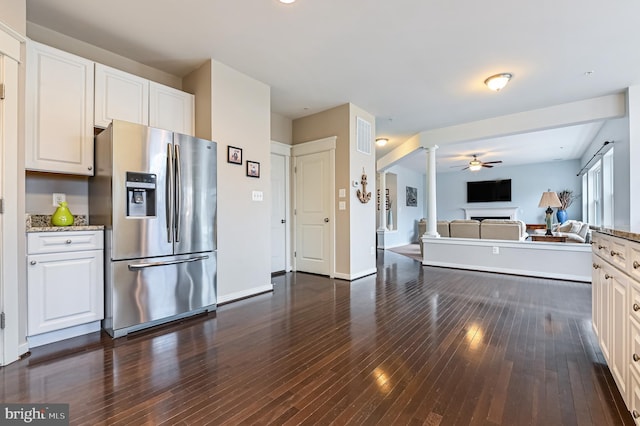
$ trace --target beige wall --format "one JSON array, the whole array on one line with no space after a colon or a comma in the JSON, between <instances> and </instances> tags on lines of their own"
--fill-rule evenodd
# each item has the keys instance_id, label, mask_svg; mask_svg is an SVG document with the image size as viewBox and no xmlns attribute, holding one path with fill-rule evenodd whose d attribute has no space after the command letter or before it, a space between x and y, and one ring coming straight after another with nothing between
<instances>
[{"instance_id":1,"label":"beige wall","mask_svg":"<svg viewBox=\"0 0 640 426\"><path fill-rule=\"evenodd\" d=\"M350 166L349 162L350 124L350 104L345 104L316 114L293 120L293 132L292 140L294 145L301 143L333 136L337 136L336 147L336 157L335 161L336 169L335 181L336 189L333 199L338 200L338 189L343 188L350 188ZM349 209L339 211L337 201L335 214L336 220L335 251L335 270L337 274L350 274L350 252Z\"/></svg>"},{"instance_id":2,"label":"beige wall","mask_svg":"<svg viewBox=\"0 0 640 426\"><path fill-rule=\"evenodd\" d=\"M211 109L212 139L218 142L218 299L224 302L271 289L270 257L270 230L271 198L270 171L270 87L216 61L211 61ZM227 145L243 148L243 166L226 163ZM261 178L246 177L246 160L260 162ZM262 191L264 201L252 201L252 191Z\"/></svg>"},{"instance_id":3,"label":"beige wall","mask_svg":"<svg viewBox=\"0 0 640 426\"><path fill-rule=\"evenodd\" d=\"M211 60L207 60L201 67L184 77L183 82L183 89L190 93L195 94L195 136L205 139L211 140L212 121L211 108Z\"/></svg>"},{"instance_id":4,"label":"beige wall","mask_svg":"<svg viewBox=\"0 0 640 426\"><path fill-rule=\"evenodd\" d=\"M271 113L271 140L291 145L292 143L292 120L279 114Z\"/></svg>"},{"instance_id":5,"label":"beige wall","mask_svg":"<svg viewBox=\"0 0 640 426\"><path fill-rule=\"evenodd\" d=\"M0 21L5 24L13 30L24 36L26 33L26 0L0 0Z\"/></svg>"}]
</instances>

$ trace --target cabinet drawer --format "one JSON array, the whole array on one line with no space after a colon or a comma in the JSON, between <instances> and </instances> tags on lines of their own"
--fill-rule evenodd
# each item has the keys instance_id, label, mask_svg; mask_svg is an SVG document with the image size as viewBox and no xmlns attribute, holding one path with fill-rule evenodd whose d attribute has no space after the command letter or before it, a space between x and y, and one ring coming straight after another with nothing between
<instances>
[{"instance_id":1,"label":"cabinet drawer","mask_svg":"<svg viewBox=\"0 0 640 426\"><path fill-rule=\"evenodd\" d=\"M616 238L611 238L608 242L608 249L606 255L609 262L617 267L622 271L626 271L627 261L627 248L626 241Z\"/></svg>"},{"instance_id":2,"label":"cabinet drawer","mask_svg":"<svg viewBox=\"0 0 640 426\"><path fill-rule=\"evenodd\" d=\"M627 241L627 253L628 257L627 268L628 273L633 277L640 280L640 244L635 242Z\"/></svg>"},{"instance_id":3,"label":"cabinet drawer","mask_svg":"<svg viewBox=\"0 0 640 426\"><path fill-rule=\"evenodd\" d=\"M40 232L27 234L27 250L28 254L37 254L63 252L69 252L83 250L103 250L103 231L59 231L57 232Z\"/></svg>"},{"instance_id":4,"label":"cabinet drawer","mask_svg":"<svg viewBox=\"0 0 640 426\"><path fill-rule=\"evenodd\" d=\"M611 257L610 252L610 239L606 236L599 233L595 233L593 239L593 252L608 260Z\"/></svg>"},{"instance_id":5,"label":"cabinet drawer","mask_svg":"<svg viewBox=\"0 0 640 426\"><path fill-rule=\"evenodd\" d=\"M630 291L630 295L629 308L630 317L636 320L640 325L640 284L635 282L631 281Z\"/></svg>"}]
</instances>

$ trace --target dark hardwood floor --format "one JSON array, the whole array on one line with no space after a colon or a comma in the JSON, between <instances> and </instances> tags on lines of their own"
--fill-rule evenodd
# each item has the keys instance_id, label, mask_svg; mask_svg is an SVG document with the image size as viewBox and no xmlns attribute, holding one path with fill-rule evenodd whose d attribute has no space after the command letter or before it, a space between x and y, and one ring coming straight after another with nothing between
<instances>
[{"instance_id":1,"label":"dark hardwood floor","mask_svg":"<svg viewBox=\"0 0 640 426\"><path fill-rule=\"evenodd\" d=\"M0 369L0 397L3 402L70 403L71 424L95 425L257 424L472 425L611 425L634 424L607 368L591 328L591 287L587 284L426 267L402 255L389 252L379 255L379 273L350 283L301 273L273 277L276 291L219 307L218 312L114 341L99 333L34 349L31 356Z\"/></svg>"}]
</instances>

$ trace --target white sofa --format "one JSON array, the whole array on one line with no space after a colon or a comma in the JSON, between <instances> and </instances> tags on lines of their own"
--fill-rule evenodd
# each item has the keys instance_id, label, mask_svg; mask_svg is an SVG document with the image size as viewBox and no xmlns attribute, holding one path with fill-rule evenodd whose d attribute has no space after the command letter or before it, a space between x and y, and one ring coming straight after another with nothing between
<instances>
[{"instance_id":1,"label":"white sofa","mask_svg":"<svg viewBox=\"0 0 640 426\"><path fill-rule=\"evenodd\" d=\"M588 223L574 220L568 220L561 224L554 224L552 227L552 232L554 236L565 236L567 242L582 243L589 243L591 240L591 231ZM543 235L547 232L543 229L534 230L534 233Z\"/></svg>"}]
</instances>

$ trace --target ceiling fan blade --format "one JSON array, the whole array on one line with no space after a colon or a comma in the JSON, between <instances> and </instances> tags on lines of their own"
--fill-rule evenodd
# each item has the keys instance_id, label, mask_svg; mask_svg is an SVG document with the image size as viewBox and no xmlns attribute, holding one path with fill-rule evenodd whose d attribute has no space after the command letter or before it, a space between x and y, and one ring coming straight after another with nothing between
<instances>
[{"instance_id":1,"label":"ceiling fan blade","mask_svg":"<svg viewBox=\"0 0 640 426\"><path fill-rule=\"evenodd\" d=\"M483 167L489 168L493 168L494 166L486 164L488 163L483 163L482 166Z\"/></svg>"},{"instance_id":2,"label":"ceiling fan blade","mask_svg":"<svg viewBox=\"0 0 640 426\"><path fill-rule=\"evenodd\" d=\"M485 162L482 164L497 164L502 163L502 160L500 160L496 161Z\"/></svg>"},{"instance_id":3,"label":"ceiling fan blade","mask_svg":"<svg viewBox=\"0 0 640 426\"><path fill-rule=\"evenodd\" d=\"M460 170L465 170L469 169L469 166L468 166L466 167L465 167L462 169Z\"/></svg>"}]
</instances>

